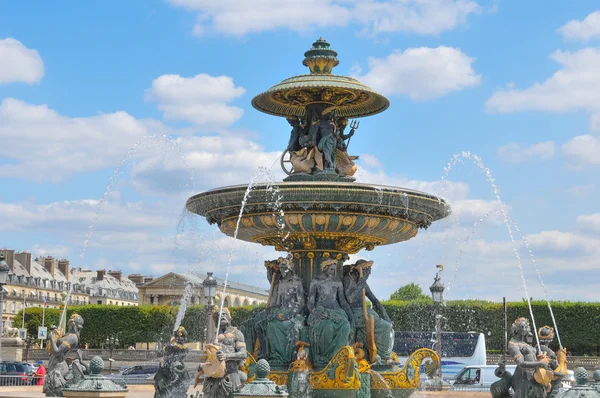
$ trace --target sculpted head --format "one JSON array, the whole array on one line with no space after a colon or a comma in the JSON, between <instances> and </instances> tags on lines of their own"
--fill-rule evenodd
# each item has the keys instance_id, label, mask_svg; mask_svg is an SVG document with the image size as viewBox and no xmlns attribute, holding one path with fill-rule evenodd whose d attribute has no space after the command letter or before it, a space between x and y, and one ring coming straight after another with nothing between
<instances>
[{"instance_id":1,"label":"sculpted head","mask_svg":"<svg viewBox=\"0 0 600 398\"><path fill-rule=\"evenodd\" d=\"M290 117L286 117L286 119L290 125L290 126L295 127L299 125L300 123L299 119L297 117L293 116L288 116Z\"/></svg>"},{"instance_id":2,"label":"sculpted head","mask_svg":"<svg viewBox=\"0 0 600 398\"><path fill-rule=\"evenodd\" d=\"M231 325L231 320L232 320L229 309L225 307L220 311L216 311L213 315L215 319L214 320L216 325L219 321L219 317L220 319L220 324L222 328L226 328Z\"/></svg>"},{"instance_id":3,"label":"sculpted head","mask_svg":"<svg viewBox=\"0 0 600 398\"><path fill-rule=\"evenodd\" d=\"M369 277L371 273L371 268L374 262L372 261L368 261L363 259L359 259L353 266L353 269L356 274L360 274L360 270L362 269L362 273L365 278Z\"/></svg>"},{"instance_id":4,"label":"sculpted head","mask_svg":"<svg viewBox=\"0 0 600 398\"><path fill-rule=\"evenodd\" d=\"M73 314L67 323L67 330L79 332L83 327L84 322L82 317L81 316L77 314Z\"/></svg>"},{"instance_id":5,"label":"sculpted head","mask_svg":"<svg viewBox=\"0 0 600 398\"><path fill-rule=\"evenodd\" d=\"M288 276L292 272L291 265L288 259L286 258L280 257L278 263L279 269L281 274L284 278Z\"/></svg>"},{"instance_id":6,"label":"sculpted head","mask_svg":"<svg viewBox=\"0 0 600 398\"><path fill-rule=\"evenodd\" d=\"M334 274L335 268L335 267L337 263L336 259L332 258L328 258L321 261L321 269L324 275L328 277Z\"/></svg>"},{"instance_id":7,"label":"sculpted head","mask_svg":"<svg viewBox=\"0 0 600 398\"><path fill-rule=\"evenodd\" d=\"M525 317L520 317L515 320L512 326L512 330L513 336L518 337L525 339L530 333L531 335L531 331L528 319L524 318Z\"/></svg>"}]
</instances>

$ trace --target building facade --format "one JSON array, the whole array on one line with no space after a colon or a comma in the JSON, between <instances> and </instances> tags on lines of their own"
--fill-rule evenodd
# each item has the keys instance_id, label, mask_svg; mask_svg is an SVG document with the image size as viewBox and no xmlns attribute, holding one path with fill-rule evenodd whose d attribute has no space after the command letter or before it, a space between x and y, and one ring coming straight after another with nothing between
<instances>
[{"instance_id":1,"label":"building facade","mask_svg":"<svg viewBox=\"0 0 600 398\"><path fill-rule=\"evenodd\" d=\"M93 271L89 270L80 270L76 273L75 278L80 285L84 287L84 291L89 297L89 304L111 305L124 306L138 306L138 288L135 282L131 280L120 271L102 270Z\"/></svg>"},{"instance_id":2,"label":"building facade","mask_svg":"<svg viewBox=\"0 0 600 398\"><path fill-rule=\"evenodd\" d=\"M179 305L186 283L192 283L193 289L193 293L190 300L190 304L194 305L201 304L206 304L206 300L202 283L204 278L190 273L178 274L180 273L170 272L138 287L139 289L139 305ZM234 307L266 304L268 297L268 291L264 289L249 285L233 282L228 282L224 303L225 307ZM216 303L220 303L222 298L221 295L225 281L217 277L217 292Z\"/></svg>"},{"instance_id":3,"label":"building facade","mask_svg":"<svg viewBox=\"0 0 600 398\"><path fill-rule=\"evenodd\" d=\"M89 304L89 297L86 293L84 287L76 281L71 280L70 263L65 259L57 259L50 256L32 259L32 253L24 252L17 253L13 250L1 249L0 253L5 255L7 263L10 269L5 287L6 295L2 310L2 321L4 326L11 325L16 314L25 307L42 307L46 301L47 308L57 308L63 304L63 292L71 292L68 304L74 305Z\"/></svg>"}]
</instances>

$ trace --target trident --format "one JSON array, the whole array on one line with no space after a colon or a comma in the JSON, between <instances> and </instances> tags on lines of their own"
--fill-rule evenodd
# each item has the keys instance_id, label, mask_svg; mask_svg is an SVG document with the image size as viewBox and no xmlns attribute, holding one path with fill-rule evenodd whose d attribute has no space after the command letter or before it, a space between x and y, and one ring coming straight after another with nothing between
<instances>
[{"instance_id":1,"label":"trident","mask_svg":"<svg viewBox=\"0 0 600 398\"><path fill-rule=\"evenodd\" d=\"M357 130L360 124L360 122L356 120L353 120L350 125L351 129L353 130ZM350 141L352 137L350 137L346 145L346 150L348 149L350 142Z\"/></svg>"}]
</instances>

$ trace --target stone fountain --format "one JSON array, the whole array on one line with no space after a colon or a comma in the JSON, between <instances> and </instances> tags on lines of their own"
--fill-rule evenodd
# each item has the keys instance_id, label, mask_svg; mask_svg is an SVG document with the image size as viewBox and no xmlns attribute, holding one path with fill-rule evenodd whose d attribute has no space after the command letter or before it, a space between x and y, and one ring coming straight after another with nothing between
<instances>
[{"instance_id":1,"label":"stone fountain","mask_svg":"<svg viewBox=\"0 0 600 398\"><path fill-rule=\"evenodd\" d=\"M331 74L339 60L327 41L321 38L305 54L303 63L311 73L287 79L254 98L251 104L259 111L287 119L292 128L288 145L281 158L281 165L287 175L283 182L270 184L241 185L218 188L192 196L186 203L187 209L204 217L228 236L268 246L290 254L265 263L271 287L268 308L241 327L247 349L246 370L260 359L267 359L272 367L269 378L279 385L290 385L290 396L294 396L299 380L306 380L307 388L313 397L405 397L418 386L421 363L429 358L439 365L439 359L434 351L425 349L416 351L402 368L398 368L397 356L391 351L393 331L387 315L367 284L372 262L362 260L354 264L344 264L350 254L411 239L434 222L449 215L451 208L444 200L433 195L409 189L353 182L357 170L356 157L348 154L350 140L359 128L359 122L347 120L378 114L388 108L389 100L353 78ZM367 307L367 298L372 302L374 311Z\"/></svg>"}]
</instances>

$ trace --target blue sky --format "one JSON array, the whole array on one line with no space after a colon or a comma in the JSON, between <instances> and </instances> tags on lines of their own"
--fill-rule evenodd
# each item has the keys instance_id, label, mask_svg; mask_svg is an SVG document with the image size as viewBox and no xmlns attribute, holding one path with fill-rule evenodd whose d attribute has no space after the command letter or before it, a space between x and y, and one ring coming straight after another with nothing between
<instances>
[{"instance_id":1,"label":"blue sky","mask_svg":"<svg viewBox=\"0 0 600 398\"><path fill-rule=\"evenodd\" d=\"M217 186L248 182L261 165L270 168L276 180L283 177L275 162L287 142L289 130L286 120L258 113L249 105L252 97L289 76L306 73L302 56L316 38L324 36L340 55L336 73L354 76L390 98L391 106L385 113L362 120L349 152L361 155L359 181L410 187L441 194L452 202L456 214L408 242L357 255L376 260L372 283L375 293L385 298L397 287L414 280L425 288L431 283L436 263L445 263L450 298L520 299L524 294L511 244L489 184L469 160L455 167L443 182L444 169L453 155L468 151L480 156L493 173L508 211L530 243L551 299L599 300L600 213L597 205L600 156L600 9L595 1L572 2L441 0L303 0L247 2L243 0L204 1L200 0L35 3L17 2L0 4L0 215L0 246L71 259L72 264L94 269L105 268L159 275L171 270L223 271L232 251L232 279L265 285L262 262L279 254L269 249L226 239L200 219L183 214L184 225L177 228L187 196ZM88 228L114 171L136 142L148 134L160 137L144 141L122 168L102 207L84 259L79 260ZM540 299L545 295L524 245L518 242L531 295Z\"/></svg>"}]
</instances>

